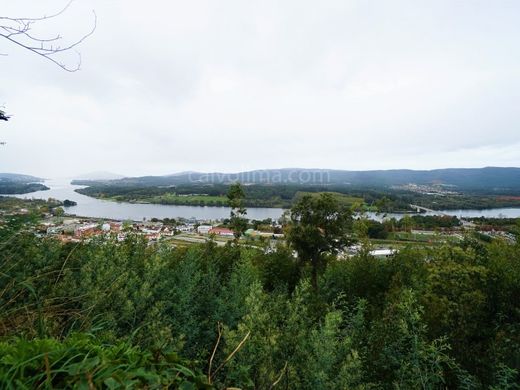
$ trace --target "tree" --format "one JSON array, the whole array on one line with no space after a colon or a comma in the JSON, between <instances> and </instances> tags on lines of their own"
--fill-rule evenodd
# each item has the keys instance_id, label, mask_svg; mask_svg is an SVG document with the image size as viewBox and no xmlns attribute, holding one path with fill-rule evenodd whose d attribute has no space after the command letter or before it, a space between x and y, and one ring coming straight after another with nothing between
<instances>
[{"instance_id":1,"label":"tree","mask_svg":"<svg viewBox=\"0 0 520 390\"><path fill-rule=\"evenodd\" d=\"M229 207L231 208L229 226L233 231L235 238L236 243L241 235L246 231L247 227L247 220L245 217L247 211L243 204L245 196L244 190L238 181L230 186L227 195Z\"/></svg>"},{"instance_id":2,"label":"tree","mask_svg":"<svg viewBox=\"0 0 520 390\"><path fill-rule=\"evenodd\" d=\"M56 217L63 217L65 213L63 208L61 207L57 207L53 209L53 212Z\"/></svg>"},{"instance_id":3,"label":"tree","mask_svg":"<svg viewBox=\"0 0 520 390\"><path fill-rule=\"evenodd\" d=\"M318 286L318 272L324 265L324 254L335 254L353 241L350 236L352 229L352 216L350 210L339 203L331 194L324 193L317 196L305 195L292 207L287 238L289 242L296 251L302 264L311 263L311 284L316 292Z\"/></svg>"}]
</instances>

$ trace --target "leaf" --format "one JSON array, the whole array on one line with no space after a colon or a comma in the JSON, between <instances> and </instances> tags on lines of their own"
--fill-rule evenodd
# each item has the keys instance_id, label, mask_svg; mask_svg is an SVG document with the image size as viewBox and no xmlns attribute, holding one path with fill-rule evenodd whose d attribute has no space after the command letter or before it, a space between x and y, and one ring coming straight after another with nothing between
<instances>
[{"instance_id":1,"label":"leaf","mask_svg":"<svg viewBox=\"0 0 520 390\"><path fill-rule=\"evenodd\" d=\"M180 390L196 390L196 385L190 382L184 381L180 384L179 389Z\"/></svg>"}]
</instances>

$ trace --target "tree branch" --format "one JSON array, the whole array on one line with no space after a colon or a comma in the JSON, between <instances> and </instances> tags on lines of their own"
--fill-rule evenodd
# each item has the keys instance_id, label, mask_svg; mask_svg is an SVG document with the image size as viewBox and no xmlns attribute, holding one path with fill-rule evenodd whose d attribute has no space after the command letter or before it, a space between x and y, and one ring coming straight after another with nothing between
<instances>
[{"instance_id":1,"label":"tree branch","mask_svg":"<svg viewBox=\"0 0 520 390\"><path fill-rule=\"evenodd\" d=\"M57 54L72 50L83 42L95 32L97 25L97 15L93 10L94 21L92 29L86 34L79 39L72 43L62 47L55 44L62 39L60 33L53 37L39 37L30 33L33 24L37 22L54 18L63 14L71 5L76 0L70 0L63 9L53 15L36 18L22 18L0 17L0 37L5 39L16 45L25 49L52 62L67 72L74 72L80 69L81 65L81 56L78 52L78 61L75 67L69 66L63 62L52 57Z\"/></svg>"}]
</instances>

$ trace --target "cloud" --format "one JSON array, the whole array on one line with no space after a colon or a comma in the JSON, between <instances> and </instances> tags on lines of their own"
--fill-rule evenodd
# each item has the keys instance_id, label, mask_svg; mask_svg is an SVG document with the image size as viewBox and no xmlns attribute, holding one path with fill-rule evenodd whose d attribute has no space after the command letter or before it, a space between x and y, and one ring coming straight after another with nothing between
<instances>
[{"instance_id":1,"label":"cloud","mask_svg":"<svg viewBox=\"0 0 520 390\"><path fill-rule=\"evenodd\" d=\"M511 147L518 144L520 63L518 12L520 5L508 2L441 1L437 2L291 1L150 1L146 3L117 0L84 0L75 2L69 13L46 25L44 31L59 30L65 36L74 37L89 28L91 8L98 14L98 30L81 48L83 63L81 71L71 75L36 57L0 42L0 52L9 52L9 57L0 57L0 103L5 103L14 120L1 127L2 137L9 143L0 150L0 170L51 176L105 170L128 174L159 174L187 170L235 171L245 169L293 166L348 169L427 168L450 166L520 165L520 149ZM6 14L36 15L58 9L64 2L28 0L11 4L1 11Z\"/></svg>"}]
</instances>

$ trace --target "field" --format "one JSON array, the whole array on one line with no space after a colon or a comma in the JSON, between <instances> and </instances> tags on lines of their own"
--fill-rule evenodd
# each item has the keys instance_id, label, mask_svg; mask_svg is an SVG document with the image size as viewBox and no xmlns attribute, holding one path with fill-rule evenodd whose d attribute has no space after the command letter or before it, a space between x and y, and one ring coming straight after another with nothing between
<instances>
[{"instance_id":1,"label":"field","mask_svg":"<svg viewBox=\"0 0 520 390\"><path fill-rule=\"evenodd\" d=\"M186 205L195 205L218 206L226 206L228 201L227 197L222 195L221 196L203 195L200 194L196 195L178 195L170 193L166 193L166 194L155 196L149 199L149 203L163 204Z\"/></svg>"},{"instance_id":2,"label":"field","mask_svg":"<svg viewBox=\"0 0 520 390\"><path fill-rule=\"evenodd\" d=\"M344 206L351 207L357 205L364 205L365 203L364 199L361 197L352 196L336 192L324 192L334 196L337 201ZM310 195L315 197L320 195L323 192L311 192L299 191L295 196L295 201L306 195Z\"/></svg>"}]
</instances>

